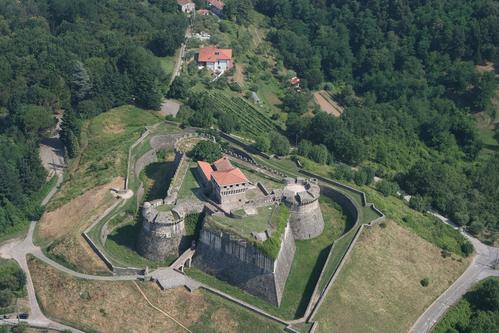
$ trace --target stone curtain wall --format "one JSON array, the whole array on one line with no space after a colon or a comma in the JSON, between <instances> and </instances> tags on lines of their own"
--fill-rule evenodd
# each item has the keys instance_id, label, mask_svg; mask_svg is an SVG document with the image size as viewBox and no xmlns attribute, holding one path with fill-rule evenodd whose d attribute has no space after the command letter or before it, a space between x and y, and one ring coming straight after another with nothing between
<instances>
[{"instance_id":1,"label":"stone curtain wall","mask_svg":"<svg viewBox=\"0 0 499 333\"><path fill-rule=\"evenodd\" d=\"M292 263L295 249L294 239L289 231L284 234L280 253L276 261L266 256L258 249L250 243L223 232L204 227L201 232L194 262L195 266L206 272L232 284L254 295L262 298L273 305L279 306L287 277Z\"/></svg>"},{"instance_id":2,"label":"stone curtain wall","mask_svg":"<svg viewBox=\"0 0 499 333\"><path fill-rule=\"evenodd\" d=\"M282 297L284 292L285 286L293 261L296 249L295 244L293 233L288 222L286 226L282 241L281 246L277 259L274 264L274 275L276 291L278 305L280 305Z\"/></svg>"}]
</instances>

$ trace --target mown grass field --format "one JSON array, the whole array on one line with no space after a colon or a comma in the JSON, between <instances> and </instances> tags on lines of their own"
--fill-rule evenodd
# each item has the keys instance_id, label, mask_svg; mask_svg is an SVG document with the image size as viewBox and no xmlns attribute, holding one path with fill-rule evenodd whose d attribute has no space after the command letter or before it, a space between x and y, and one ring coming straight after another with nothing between
<instances>
[{"instance_id":1,"label":"mown grass field","mask_svg":"<svg viewBox=\"0 0 499 333\"><path fill-rule=\"evenodd\" d=\"M444 259L439 248L392 221L387 221L383 224L365 230L359 239L338 278L326 297L315 319L319 321L318 332L406 332L413 323L430 303L444 291L467 267L469 260L453 255ZM427 287L422 287L420 281L427 276L430 282Z\"/></svg>"},{"instance_id":2,"label":"mown grass field","mask_svg":"<svg viewBox=\"0 0 499 333\"><path fill-rule=\"evenodd\" d=\"M77 279L62 273L30 256L28 261L38 299L45 314L51 318L88 332L186 332L179 325L150 306L143 297L133 282L112 282L92 281ZM281 332L283 327L219 297L201 290L190 292L183 288L161 291L156 284L149 282L137 282L140 288L151 302L187 327L193 332Z\"/></svg>"}]
</instances>

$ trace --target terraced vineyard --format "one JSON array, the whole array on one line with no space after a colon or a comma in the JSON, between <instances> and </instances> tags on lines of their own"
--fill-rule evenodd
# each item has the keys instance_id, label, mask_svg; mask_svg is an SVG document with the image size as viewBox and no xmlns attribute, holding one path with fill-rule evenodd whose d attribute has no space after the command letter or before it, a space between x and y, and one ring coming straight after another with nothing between
<instances>
[{"instance_id":1,"label":"terraced vineyard","mask_svg":"<svg viewBox=\"0 0 499 333\"><path fill-rule=\"evenodd\" d=\"M243 98L239 97L230 96L221 92L215 91L210 91L208 94L209 100L213 107L217 109L234 115L238 120L241 126L242 131L255 136L264 133L270 133L277 130L277 127L271 119L259 111Z\"/></svg>"}]
</instances>

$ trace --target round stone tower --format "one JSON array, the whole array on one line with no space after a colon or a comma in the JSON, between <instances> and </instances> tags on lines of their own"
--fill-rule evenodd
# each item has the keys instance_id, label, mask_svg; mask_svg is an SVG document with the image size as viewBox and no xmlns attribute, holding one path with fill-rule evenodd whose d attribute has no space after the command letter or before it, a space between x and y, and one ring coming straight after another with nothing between
<instances>
[{"instance_id":1,"label":"round stone tower","mask_svg":"<svg viewBox=\"0 0 499 333\"><path fill-rule=\"evenodd\" d=\"M290 210L289 222L295 238L301 240L314 238L318 236L323 232L324 226L324 220L319 206L320 188L315 179L311 179L307 180L303 178L285 178L286 187L283 189L282 200L286 203Z\"/></svg>"},{"instance_id":2,"label":"round stone tower","mask_svg":"<svg viewBox=\"0 0 499 333\"><path fill-rule=\"evenodd\" d=\"M161 260L170 255L179 255L179 247L185 228L184 221L184 217L175 210L160 211L149 202L145 202L142 209L142 228L140 232L137 246L140 254L149 259L154 260Z\"/></svg>"}]
</instances>

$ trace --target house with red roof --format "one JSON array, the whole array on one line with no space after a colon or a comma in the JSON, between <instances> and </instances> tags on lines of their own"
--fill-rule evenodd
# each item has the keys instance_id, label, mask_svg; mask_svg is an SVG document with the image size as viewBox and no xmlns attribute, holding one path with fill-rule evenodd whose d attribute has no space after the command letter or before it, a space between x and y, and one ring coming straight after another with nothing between
<instances>
[{"instance_id":1,"label":"house with red roof","mask_svg":"<svg viewBox=\"0 0 499 333\"><path fill-rule=\"evenodd\" d=\"M206 9L200 9L196 11L196 14L200 16L206 16L210 14L210 11Z\"/></svg>"},{"instance_id":2,"label":"house with red roof","mask_svg":"<svg viewBox=\"0 0 499 333\"><path fill-rule=\"evenodd\" d=\"M233 67L232 53L232 49L223 49L212 47L207 47L205 48L200 48L198 55L198 61L199 65L203 66L212 71L216 73L220 73L230 69Z\"/></svg>"},{"instance_id":3,"label":"house with red roof","mask_svg":"<svg viewBox=\"0 0 499 333\"><path fill-rule=\"evenodd\" d=\"M204 161L198 161L198 174L202 181L204 187L210 190L217 202L221 204L239 202L244 203L246 198L245 194L252 184L239 168L233 166L229 159L224 157L212 163L212 165Z\"/></svg>"},{"instance_id":4,"label":"house with red roof","mask_svg":"<svg viewBox=\"0 0 499 333\"><path fill-rule=\"evenodd\" d=\"M177 4L182 12L185 13L189 14L195 11L195 3L190 0L177 0Z\"/></svg>"},{"instance_id":5,"label":"house with red roof","mask_svg":"<svg viewBox=\"0 0 499 333\"><path fill-rule=\"evenodd\" d=\"M219 0L207 0L207 8L211 11L218 16L222 16L223 15L223 11L225 4L223 1Z\"/></svg>"}]
</instances>

